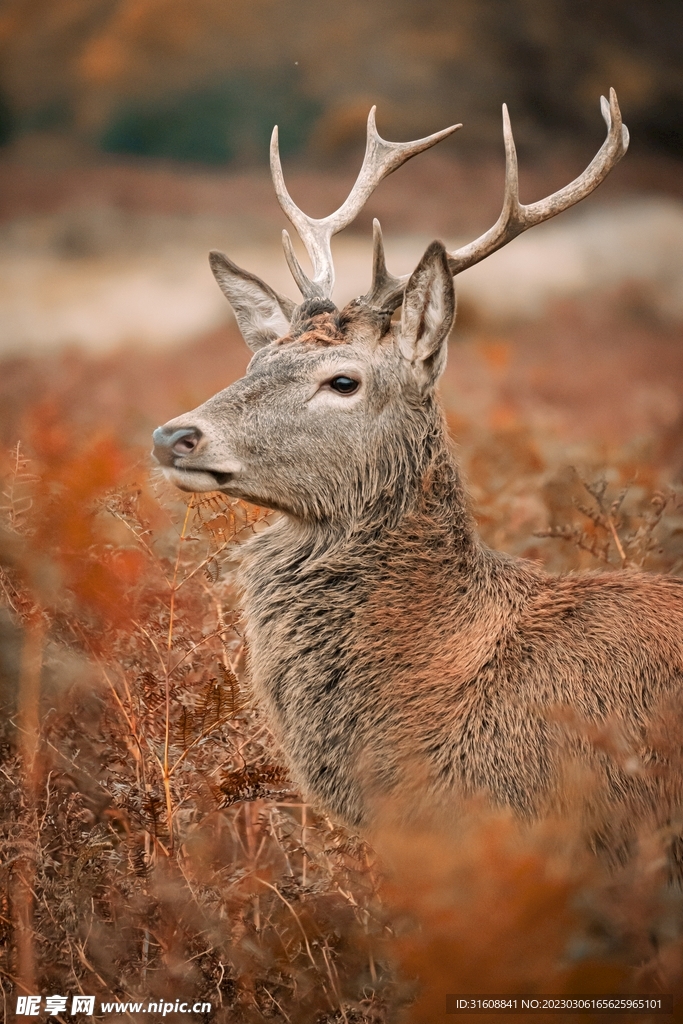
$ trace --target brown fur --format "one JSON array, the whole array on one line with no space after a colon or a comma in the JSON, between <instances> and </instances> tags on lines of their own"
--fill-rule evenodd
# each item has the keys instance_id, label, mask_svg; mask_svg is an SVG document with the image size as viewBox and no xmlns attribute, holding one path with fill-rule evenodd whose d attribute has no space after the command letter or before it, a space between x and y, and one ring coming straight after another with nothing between
<instances>
[{"instance_id":1,"label":"brown fur","mask_svg":"<svg viewBox=\"0 0 683 1024\"><path fill-rule=\"evenodd\" d=\"M329 313L322 313L310 318L306 323L306 329L300 334L289 334L278 340L275 344L282 345L294 342L305 344L319 345L323 347L341 344L345 341L338 322L338 318Z\"/></svg>"}]
</instances>

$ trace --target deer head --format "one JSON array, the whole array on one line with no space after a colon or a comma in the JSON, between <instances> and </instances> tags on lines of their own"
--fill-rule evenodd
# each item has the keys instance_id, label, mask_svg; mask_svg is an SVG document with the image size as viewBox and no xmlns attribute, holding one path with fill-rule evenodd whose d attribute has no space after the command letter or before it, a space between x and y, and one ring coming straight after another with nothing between
<instances>
[{"instance_id":1,"label":"deer head","mask_svg":"<svg viewBox=\"0 0 683 1024\"><path fill-rule=\"evenodd\" d=\"M368 119L366 152L358 179L342 207L319 221L307 216L293 202L283 182L276 127L271 142L271 171L279 203L299 234L314 268L309 278L296 258L287 231L282 232L285 256L304 301L297 305L217 251L210 254L211 269L233 309L240 330L254 354L245 377L189 413L180 416L154 431L154 454L168 478L185 491L217 490L306 519L349 522L375 503L409 490L437 416L433 388L445 364L447 338L455 316L454 276L478 262L527 229L550 218L583 199L598 186L627 150L629 133L623 124L614 89L600 102L608 136L583 174L559 191L529 206L519 203L516 152L507 110L503 107L506 171L504 202L498 222L478 239L449 254L440 241L431 244L410 277L395 277L386 268L380 225L375 219L372 284L368 292L339 311L332 301L334 277L330 238L353 221L378 183L404 162L455 132L459 124L412 143L391 143L377 134L374 107ZM402 305L401 319L394 323L392 314Z\"/></svg>"}]
</instances>

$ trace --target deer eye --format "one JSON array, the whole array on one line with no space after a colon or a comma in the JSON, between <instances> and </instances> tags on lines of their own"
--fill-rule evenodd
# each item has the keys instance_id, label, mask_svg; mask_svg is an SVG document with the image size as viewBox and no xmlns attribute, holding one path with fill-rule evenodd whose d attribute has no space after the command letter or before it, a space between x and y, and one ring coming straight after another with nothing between
<instances>
[{"instance_id":1,"label":"deer eye","mask_svg":"<svg viewBox=\"0 0 683 1024\"><path fill-rule=\"evenodd\" d=\"M359 382L347 376L340 375L333 378L328 382L331 389L341 394L346 395L354 393L359 388Z\"/></svg>"}]
</instances>

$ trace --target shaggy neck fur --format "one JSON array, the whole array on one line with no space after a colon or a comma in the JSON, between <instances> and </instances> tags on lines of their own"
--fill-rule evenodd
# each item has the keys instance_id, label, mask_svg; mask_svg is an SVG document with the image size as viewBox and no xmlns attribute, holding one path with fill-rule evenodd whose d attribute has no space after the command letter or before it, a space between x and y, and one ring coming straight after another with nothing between
<instances>
[{"instance_id":1,"label":"shaggy neck fur","mask_svg":"<svg viewBox=\"0 0 683 1024\"><path fill-rule=\"evenodd\" d=\"M413 432L414 443L398 445L371 479L359 480L357 498L364 503L352 511L347 523L283 519L250 544L242 569L252 682L285 751L296 783L348 824L362 826L369 798L393 792L406 768L405 756L414 758L425 773L434 741L426 725L448 688L451 700L466 700L466 685L491 655L533 587L538 574L531 565L515 564L485 548L478 539L457 465L451 456L438 405L429 403L420 434ZM377 749L378 718L391 746ZM412 722L422 736L405 741ZM412 705L423 725L409 714Z\"/></svg>"}]
</instances>

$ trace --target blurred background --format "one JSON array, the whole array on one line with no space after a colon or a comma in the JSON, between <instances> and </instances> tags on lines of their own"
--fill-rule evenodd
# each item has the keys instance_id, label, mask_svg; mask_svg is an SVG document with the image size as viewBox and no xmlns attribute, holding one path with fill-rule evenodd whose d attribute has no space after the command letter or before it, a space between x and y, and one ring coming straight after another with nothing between
<instances>
[{"instance_id":1,"label":"blurred background","mask_svg":"<svg viewBox=\"0 0 683 1024\"><path fill-rule=\"evenodd\" d=\"M390 140L417 139L457 121L465 127L382 182L355 224L334 239L338 305L368 290L373 216L382 221L390 270L409 273L434 237L454 247L486 231L499 215L505 176L500 104L508 103L519 153L522 202L540 200L581 173L605 139L599 97L616 88L632 147L602 186L579 206L523 235L457 279L459 309L441 392L485 541L558 570L636 568L681 574L683 565L683 4L676 0L0 0L0 761L0 932L0 974L23 992L97 992L101 997L211 999L219 1022L278 1020L379 1024L423 986L414 1024L442 1020L444 992L683 992L680 889L665 885L657 837L642 833L636 873L599 875L583 861L589 843L580 810L589 779L569 780L580 801L558 830L515 829L509 818L458 819L457 833L395 845L396 863L407 863L402 895L381 895L369 851L288 790L267 726L240 683L243 648L234 575L237 542L262 523L263 512L208 495L186 507L150 468L151 429L199 404L242 374L250 356L208 266L213 247L296 299L281 247L282 216L269 179L267 148L273 124L279 123L285 178L295 201L313 217L330 213L347 197L362 161L368 109L376 103L379 132ZM654 736L647 764L677 763L681 746L673 715L671 740ZM632 772L631 749L607 729L586 734Z\"/></svg>"},{"instance_id":2,"label":"blurred background","mask_svg":"<svg viewBox=\"0 0 683 1024\"><path fill-rule=\"evenodd\" d=\"M409 272L431 238L457 245L488 229L500 210L504 168L500 108L507 101L520 156L522 201L534 201L567 183L584 168L605 137L598 98L615 86L632 141L630 152L599 191L575 209L534 230L458 279L460 313L443 393L455 430L529 431L544 450L605 462L635 443L641 460L679 478L683 462L683 7L675 0L369 0L330 4L297 0L4 0L0 8L0 383L3 444L15 443L29 410L45 400L78 425L98 424L145 445L149 427L196 404L242 373L248 355L207 265L206 252L214 246L295 298L278 239L285 222L271 188L266 155L272 126L278 122L286 177L294 198L310 215L324 215L343 202L361 163L368 108L377 103L379 132L388 139L417 138L460 120L465 128L385 181L356 223L335 241L338 303L365 291L369 282L372 216L382 220L391 270Z\"/></svg>"}]
</instances>

